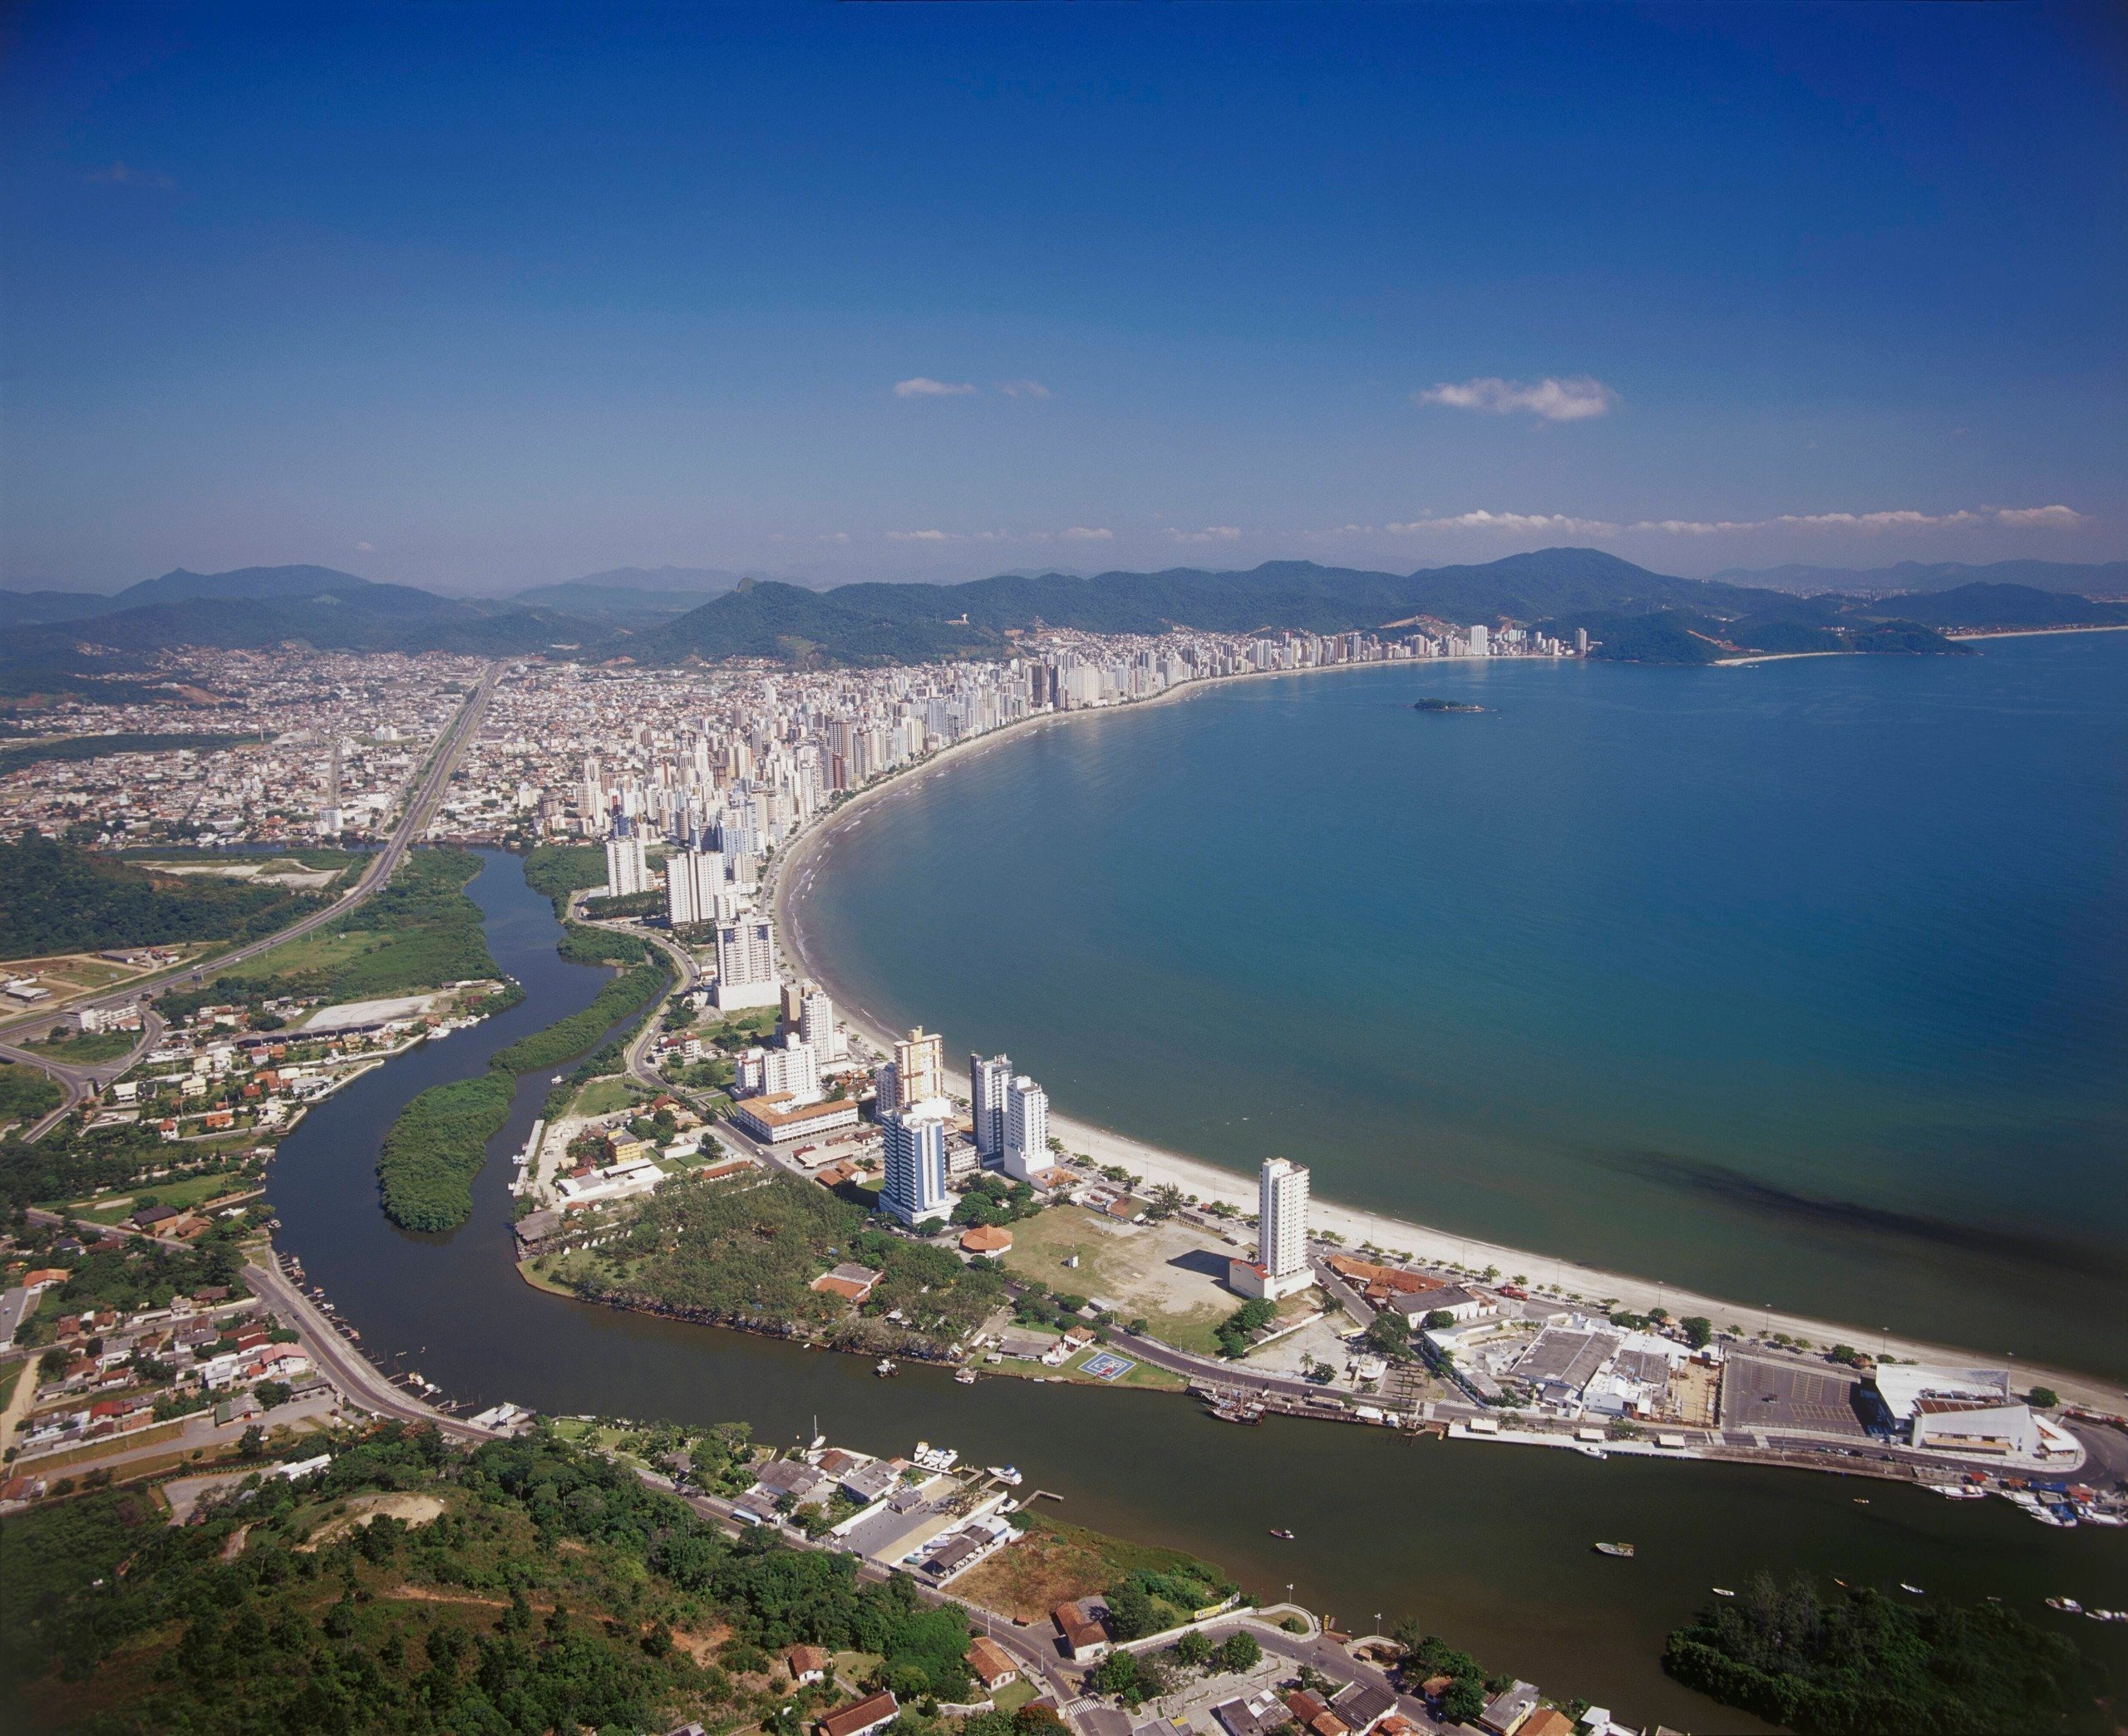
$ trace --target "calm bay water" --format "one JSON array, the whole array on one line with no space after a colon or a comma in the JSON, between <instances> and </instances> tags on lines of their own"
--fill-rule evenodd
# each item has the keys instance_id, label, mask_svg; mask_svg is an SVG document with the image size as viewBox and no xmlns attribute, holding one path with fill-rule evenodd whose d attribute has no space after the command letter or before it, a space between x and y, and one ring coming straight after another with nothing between
<instances>
[{"instance_id":1,"label":"calm bay water","mask_svg":"<svg viewBox=\"0 0 2128 1736\"><path fill-rule=\"evenodd\" d=\"M1071 1114L1245 1172L1273 1153L1310 1164L1318 1192L1520 1247L1830 1317L2124 1376L2128 1372L2128 634L1999 640L1962 659L1825 658L1714 671L1532 662L1362 671L1228 686L1182 701L1030 733L886 799L831 842L803 912L838 984L874 1014L943 1029L954 1049L1007 1050ZM1422 694L1482 703L1484 716L1418 714Z\"/></svg>"},{"instance_id":2,"label":"calm bay water","mask_svg":"<svg viewBox=\"0 0 2128 1736\"><path fill-rule=\"evenodd\" d=\"M352 1084L283 1142L269 1182L283 1247L296 1253L389 1368L416 1369L476 1407L508 1398L548 1411L751 1422L761 1439L788 1443L818 1430L875 1451L907 1451L919 1437L953 1443L974 1463L1017 1462L1036 1486L1062 1493L1062 1517L1219 1560L1262 1597L1295 1595L1346 1621L1415 1616L1499 1668L1608 1704L1631 1719L1730 1732L1764 1727L1670 1683L1658 1669L1663 1635L1705 1602L1711 1585L1739 1585L1761 1568L1838 1575L1858 1584L1913 1581L1941 1600L2002 1596L2128 1672L2128 1646L2118 1632L2048 1616L2039 1600L2064 1590L2093 1603L2128 1604L2128 1566L2111 1536L2045 1531L1997 1502L1968 1506L1879 1483L1862 1507L1845 1478L1731 1467L1585 1460L1573 1453L1409 1441L1377 1430L1277 1421L1251 1430L1215 1423L1179 1397L994 1379L964 1389L934 1370L875 1380L866 1360L807 1352L771 1340L591 1307L531 1290L510 1263L508 1153L521 1146L548 1088L544 1075L527 1078L475 1188L473 1219L450 1235L416 1236L394 1229L377 1207L373 1166L384 1132L401 1104L427 1084L478 1073L494 1049L589 1003L603 973L560 961L551 913L510 857L485 852L489 867L472 884L498 961L526 986L526 1002L487 1025L428 1045ZM1611 1562L1589 1552L1595 1537L1635 1539L1639 1559ZM1297 1543L1270 1541L1270 1526L1293 1528Z\"/></svg>"}]
</instances>

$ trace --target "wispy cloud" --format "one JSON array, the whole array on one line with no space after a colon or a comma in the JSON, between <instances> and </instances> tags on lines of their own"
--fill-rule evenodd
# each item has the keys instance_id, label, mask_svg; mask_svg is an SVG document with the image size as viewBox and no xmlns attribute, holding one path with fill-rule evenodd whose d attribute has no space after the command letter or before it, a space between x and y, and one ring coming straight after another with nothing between
<instances>
[{"instance_id":1,"label":"wispy cloud","mask_svg":"<svg viewBox=\"0 0 2128 1736\"><path fill-rule=\"evenodd\" d=\"M959 539L955 534L933 529L909 531L889 530L885 533L887 539L899 542L939 543Z\"/></svg>"},{"instance_id":2,"label":"wispy cloud","mask_svg":"<svg viewBox=\"0 0 2128 1736\"><path fill-rule=\"evenodd\" d=\"M907 399L974 395L978 389L972 383L942 381L925 376L915 376L897 382L891 390L897 397Z\"/></svg>"},{"instance_id":3,"label":"wispy cloud","mask_svg":"<svg viewBox=\"0 0 2128 1736\"><path fill-rule=\"evenodd\" d=\"M961 541L990 543L1067 541L1071 542L1105 542L1113 540L1116 533L1107 527L1075 526L1059 531L1038 530L1016 532L995 529L959 533L933 529L914 530L889 530L884 534L887 539L899 542L935 543Z\"/></svg>"},{"instance_id":4,"label":"wispy cloud","mask_svg":"<svg viewBox=\"0 0 2128 1736\"><path fill-rule=\"evenodd\" d=\"M358 542L353 545L355 552L371 553L375 552L375 546L367 540Z\"/></svg>"},{"instance_id":5,"label":"wispy cloud","mask_svg":"<svg viewBox=\"0 0 2128 1736\"><path fill-rule=\"evenodd\" d=\"M1112 529L1104 527L1073 526L1058 534L1061 539L1069 541L1108 541L1113 539L1114 534Z\"/></svg>"},{"instance_id":6,"label":"wispy cloud","mask_svg":"<svg viewBox=\"0 0 2128 1736\"><path fill-rule=\"evenodd\" d=\"M1487 376L1459 383L1443 382L1413 395L1414 402L1501 415L1527 412L1547 421L1573 421L1607 416L1616 400L1616 393L1594 379L1585 376L1563 379L1548 377L1533 385Z\"/></svg>"},{"instance_id":7,"label":"wispy cloud","mask_svg":"<svg viewBox=\"0 0 2128 1736\"><path fill-rule=\"evenodd\" d=\"M1196 531L1185 531L1175 527L1169 527L1165 533L1169 539L1178 543L1199 543L1237 540L1243 535L1239 527L1215 525L1204 527Z\"/></svg>"},{"instance_id":8,"label":"wispy cloud","mask_svg":"<svg viewBox=\"0 0 2128 1736\"><path fill-rule=\"evenodd\" d=\"M174 178L165 174L142 169L117 160L108 165L91 170L85 178L92 182L144 187L164 190L173 189L177 184Z\"/></svg>"},{"instance_id":9,"label":"wispy cloud","mask_svg":"<svg viewBox=\"0 0 2128 1736\"><path fill-rule=\"evenodd\" d=\"M1024 397L1038 400L1046 400L1052 396L1052 391L1041 382L1029 378L998 382L997 390L1004 396L1015 398Z\"/></svg>"},{"instance_id":10,"label":"wispy cloud","mask_svg":"<svg viewBox=\"0 0 2128 1736\"><path fill-rule=\"evenodd\" d=\"M1474 509L1458 514L1424 514L1407 521L1387 523L1382 529L1398 536L1446 531L1554 532L1580 534L1653 534L1691 537L1741 534L1781 529L1846 531L1867 534L1995 526L2012 529L2071 529L2089 521L2087 516L2064 504L2032 508L1981 507L1933 514L1908 509L1781 514L1750 520L1651 519L1615 521L1559 514ZM1372 534L1373 527L1347 524L1330 534Z\"/></svg>"}]
</instances>

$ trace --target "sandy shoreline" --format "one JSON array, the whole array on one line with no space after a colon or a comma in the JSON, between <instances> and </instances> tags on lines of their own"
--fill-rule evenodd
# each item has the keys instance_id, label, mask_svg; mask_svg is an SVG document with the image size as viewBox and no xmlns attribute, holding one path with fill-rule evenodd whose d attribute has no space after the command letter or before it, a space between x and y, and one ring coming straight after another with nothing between
<instances>
[{"instance_id":1,"label":"sandy shoreline","mask_svg":"<svg viewBox=\"0 0 2128 1736\"><path fill-rule=\"evenodd\" d=\"M2128 625L2087 624L1966 632L1948 629L1944 635L1953 643L2040 637L2128 631ZM1866 655L1849 651L1816 651L1804 652L1756 654L1715 659L1713 667L1739 667L1806 658Z\"/></svg>"},{"instance_id":2,"label":"sandy shoreline","mask_svg":"<svg viewBox=\"0 0 2128 1736\"><path fill-rule=\"evenodd\" d=\"M1754 1333L1783 1332L1825 1347L1840 1342L1909 1360L1968 1365L2000 1364L2002 1357L1766 1307L1716 1298L1664 1282L1601 1271L1565 1259L1404 1221L1318 1194L1312 1199L1312 1226L1334 1232L1356 1249L1366 1245L1431 1264L1523 1277L1545 1291L1611 1302L1640 1313L1662 1306L1674 1316L1706 1316L1719 1330L1733 1324ZM835 835L878 803L914 797L932 776L960 759L975 757L1035 730L1122 716L1226 685L1225 680L1190 683L1147 701L1100 710L1043 715L953 746L871 786L805 831L773 864L767 893L780 946L791 971L819 983L834 1000L840 1020L882 1054L890 1054L896 1032L846 995L823 950L804 930L804 891ZM1210 1200L1223 1200L1254 1215L1255 1176L1160 1148L1069 1115L1052 1102L1051 1130L1068 1150ZM2050 1386L2066 1400L2112 1414L2122 1410L2122 1392L2114 1384L2074 1371L2019 1361L2019 1380ZM1392 666L1356 664L1322 670L1260 672L1228 680L1259 680ZM966 1075L948 1062L948 1089L964 1099L971 1089Z\"/></svg>"}]
</instances>

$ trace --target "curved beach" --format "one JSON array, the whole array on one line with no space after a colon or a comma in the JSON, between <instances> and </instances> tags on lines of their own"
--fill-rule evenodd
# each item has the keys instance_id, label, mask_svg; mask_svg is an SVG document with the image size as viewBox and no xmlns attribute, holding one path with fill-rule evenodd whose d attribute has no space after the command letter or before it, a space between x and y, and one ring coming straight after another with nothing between
<instances>
[{"instance_id":1,"label":"curved beach","mask_svg":"<svg viewBox=\"0 0 2128 1736\"><path fill-rule=\"evenodd\" d=\"M1734 1323L1758 1332L1781 1332L1820 1345L1845 1341L1912 1360L1982 1364L2002 1360L1948 1345L1730 1300L1475 1237L1465 1237L1318 1194L1313 1202L1312 1222L1356 1247L1367 1245L1431 1264L1525 1276L1541 1290L1643 1311L1660 1305L1675 1316L1704 1315L1720 1327ZM849 1027L884 1052L894 1039L886 1017L845 993L831 957L807 926L808 895L817 875L831 863L837 836L884 804L918 799L928 782L962 762L1010 746L1013 737L1035 730L1117 717L1145 706L1177 701L1221 683L1206 681L1180 687L1138 705L1043 716L955 746L871 785L796 838L773 866L768 894L789 966L825 987ZM1052 1130L1069 1151L1254 1213L1254 1178L1202 1158L1148 1144L1122 1132L1071 1116L1064 1105L1052 1103ZM2052 1387L2066 1399L2110 1414L2121 1409L2121 1394L2111 1384L2071 1370L2018 1362L2019 1378ZM951 1089L966 1095L966 1076L952 1071ZM1234 679L1279 679L1274 672Z\"/></svg>"}]
</instances>

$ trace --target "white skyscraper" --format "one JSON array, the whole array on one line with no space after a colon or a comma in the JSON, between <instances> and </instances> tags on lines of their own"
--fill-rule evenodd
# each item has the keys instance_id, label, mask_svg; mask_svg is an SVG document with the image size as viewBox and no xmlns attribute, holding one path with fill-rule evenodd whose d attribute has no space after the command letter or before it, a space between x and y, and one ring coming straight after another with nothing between
<instances>
[{"instance_id":1,"label":"white skyscraper","mask_svg":"<svg viewBox=\"0 0 2128 1736\"><path fill-rule=\"evenodd\" d=\"M883 1207L903 1224L912 1226L949 1217L952 1209L947 1193L948 1166L945 1138L952 1107L943 1098L935 1098L915 1102L888 1115L883 1123L884 1176L881 1200Z\"/></svg>"},{"instance_id":2,"label":"white skyscraper","mask_svg":"<svg viewBox=\"0 0 2128 1736\"><path fill-rule=\"evenodd\" d=\"M1488 628L1481 623L1470 627L1468 636L1470 654L1477 657L1490 655Z\"/></svg>"},{"instance_id":3,"label":"white skyscraper","mask_svg":"<svg viewBox=\"0 0 2128 1736\"><path fill-rule=\"evenodd\" d=\"M842 1046L840 1034L836 1027L833 1003L829 995L815 988L805 993L800 1006L800 1034L804 1042L813 1048L824 1065L842 1059Z\"/></svg>"},{"instance_id":4,"label":"white skyscraper","mask_svg":"<svg viewBox=\"0 0 2128 1736\"><path fill-rule=\"evenodd\" d=\"M622 896L639 893L647 888L648 873L643 838L632 833L609 837L604 844L607 860L607 890L609 895Z\"/></svg>"},{"instance_id":5,"label":"white skyscraper","mask_svg":"<svg viewBox=\"0 0 2128 1736\"><path fill-rule=\"evenodd\" d=\"M977 1149L986 1163L995 1163L1004 1150L1006 1096L1013 1075L1009 1056L1002 1055L990 1058L970 1055L971 1097L974 1139Z\"/></svg>"},{"instance_id":6,"label":"white skyscraper","mask_svg":"<svg viewBox=\"0 0 2128 1736\"><path fill-rule=\"evenodd\" d=\"M742 1091L790 1097L792 1106L817 1103L822 1097L816 1050L793 1032L777 1047L750 1049L739 1056L736 1082Z\"/></svg>"},{"instance_id":7,"label":"white skyscraper","mask_svg":"<svg viewBox=\"0 0 2128 1736\"><path fill-rule=\"evenodd\" d=\"M1308 1253L1308 1212L1310 1187L1309 1171L1280 1158L1264 1162L1259 1177L1259 1249L1256 1261L1229 1261L1229 1284L1244 1295L1276 1300L1306 1289L1314 1282Z\"/></svg>"},{"instance_id":8,"label":"white skyscraper","mask_svg":"<svg viewBox=\"0 0 2128 1736\"><path fill-rule=\"evenodd\" d=\"M1004 1121L1002 1166L1006 1174L1017 1180L1031 1181L1036 1173L1053 1166L1048 1150L1048 1100L1043 1089L1029 1077L1022 1075L1013 1078L1004 1093Z\"/></svg>"},{"instance_id":9,"label":"white skyscraper","mask_svg":"<svg viewBox=\"0 0 2128 1736\"><path fill-rule=\"evenodd\" d=\"M892 1068L880 1070L881 1106L885 1109L898 1109L943 1095L943 1038L936 1033L925 1033L919 1025L894 1044Z\"/></svg>"},{"instance_id":10,"label":"white skyscraper","mask_svg":"<svg viewBox=\"0 0 2128 1736\"><path fill-rule=\"evenodd\" d=\"M725 1011L776 1006L780 1001L771 924L766 917L748 916L718 922L716 930L716 949L718 975L714 991L715 1005Z\"/></svg>"},{"instance_id":11,"label":"white skyscraper","mask_svg":"<svg viewBox=\"0 0 2128 1736\"><path fill-rule=\"evenodd\" d=\"M735 914L726 883L724 859L721 853L689 849L673 853L666 862L668 917L676 927L712 922Z\"/></svg>"}]
</instances>

